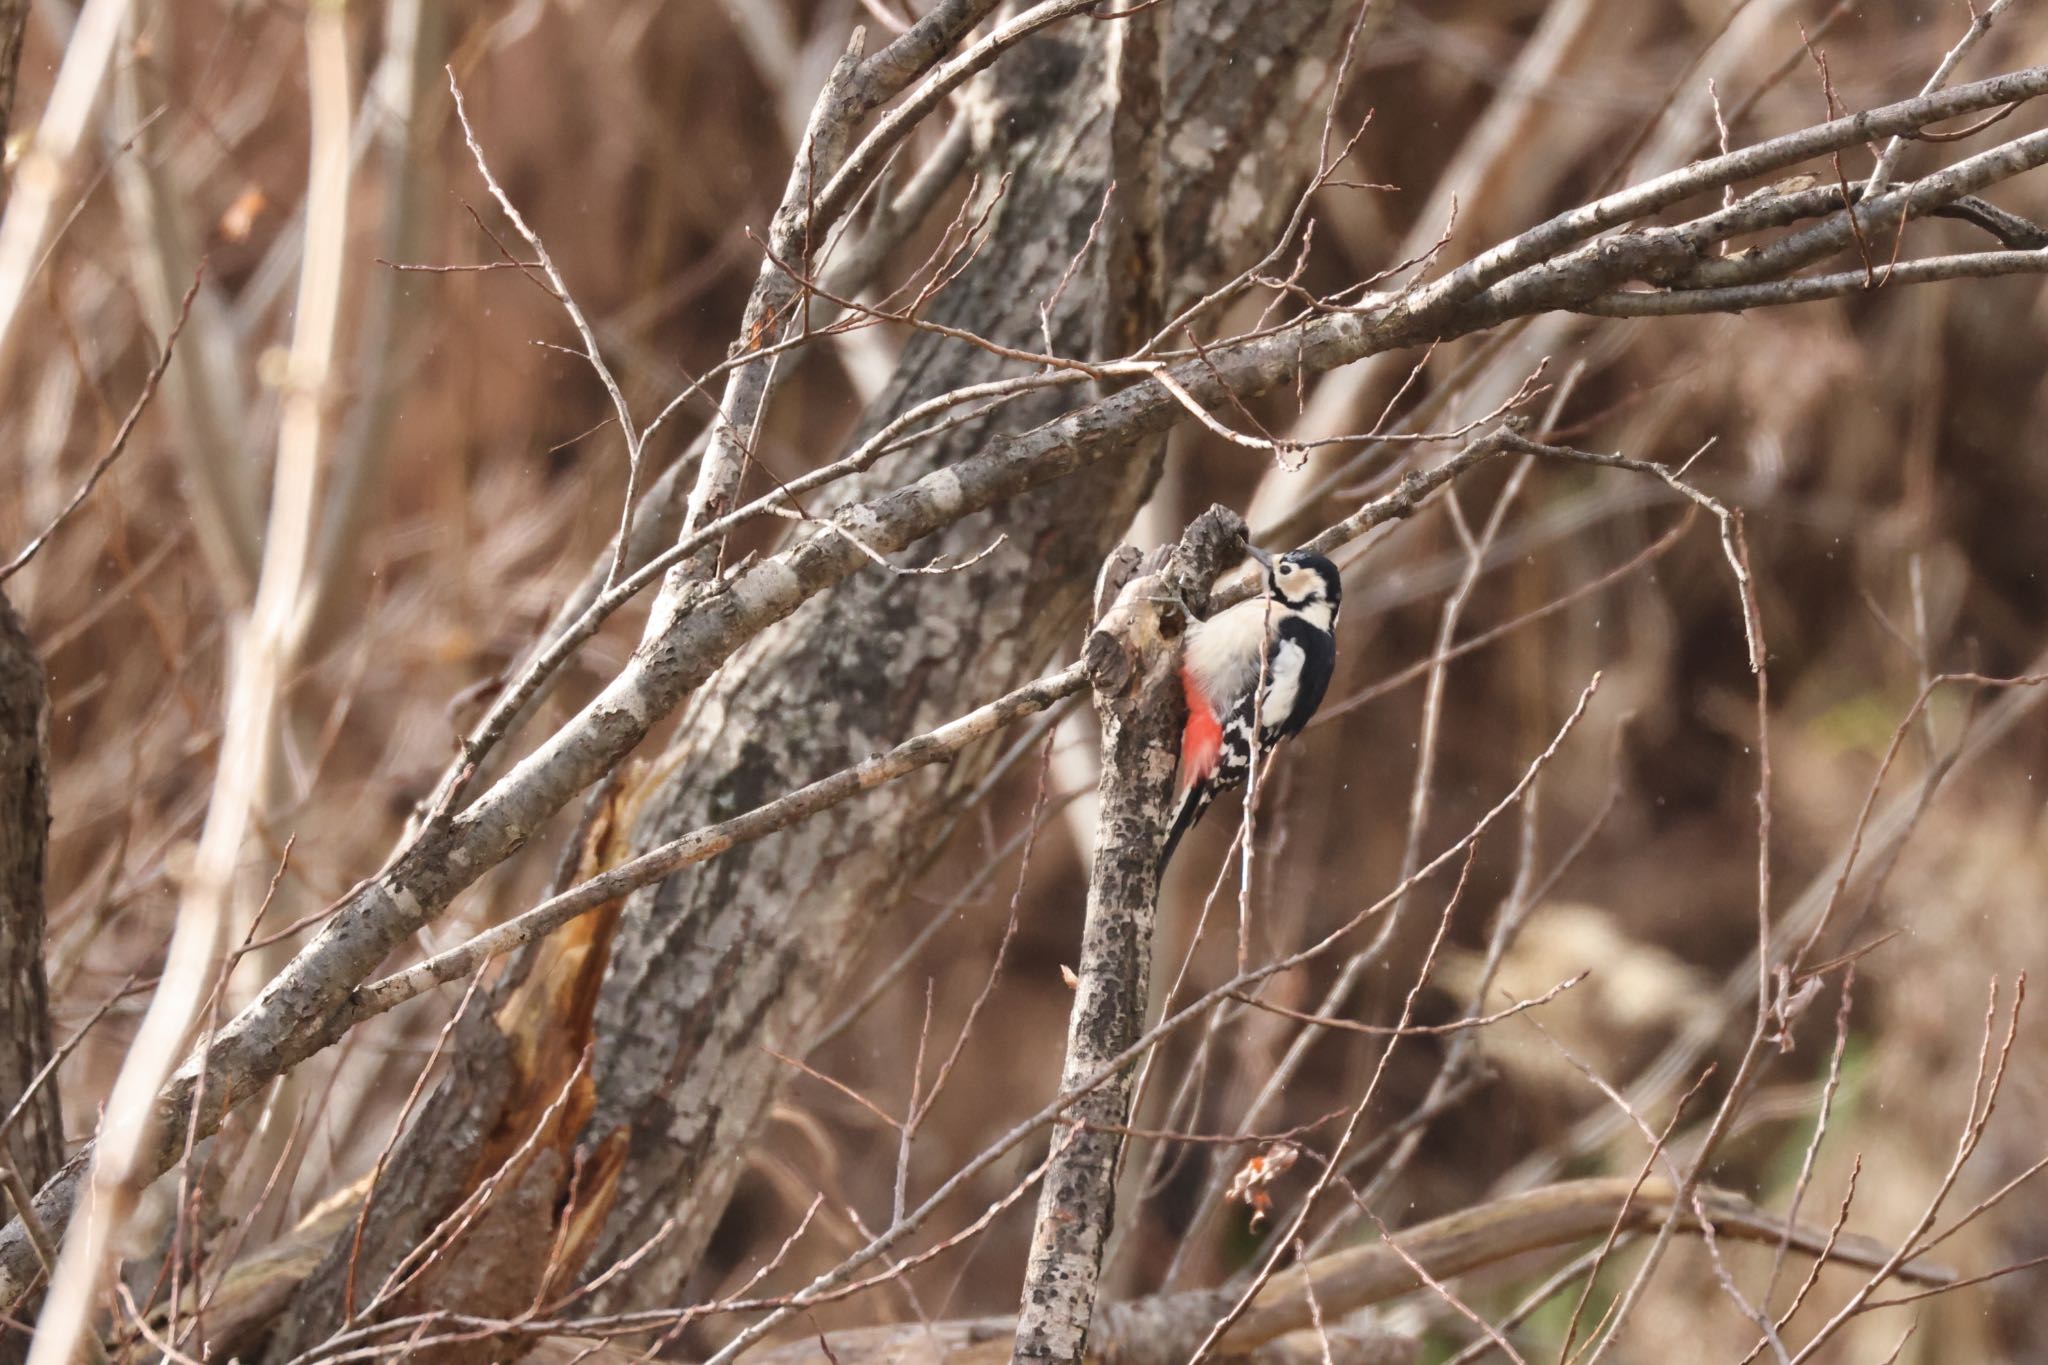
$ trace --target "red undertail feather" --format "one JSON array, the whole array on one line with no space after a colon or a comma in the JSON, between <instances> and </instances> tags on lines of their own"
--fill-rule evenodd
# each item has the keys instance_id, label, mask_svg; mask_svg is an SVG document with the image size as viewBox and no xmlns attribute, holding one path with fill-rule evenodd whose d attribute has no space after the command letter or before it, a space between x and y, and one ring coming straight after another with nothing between
<instances>
[{"instance_id":1,"label":"red undertail feather","mask_svg":"<svg viewBox=\"0 0 2048 1365\"><path fill-rule=\"evenodd\" d=\"M1205 695L1184 665L1181 676L1189 716L1183 734L1180 760L1179 789L1186 791L1215 772L1221 752L1223 735L1221 726Z\"/></svg>"}]
</instances>

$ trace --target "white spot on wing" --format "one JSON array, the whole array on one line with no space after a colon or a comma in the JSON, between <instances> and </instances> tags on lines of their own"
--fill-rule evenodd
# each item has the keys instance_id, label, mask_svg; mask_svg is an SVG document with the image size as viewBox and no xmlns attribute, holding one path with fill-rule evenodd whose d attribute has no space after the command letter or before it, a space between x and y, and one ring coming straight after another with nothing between
<instances>
[{"instance_id":1,"label":"white spot on wing","mask_svg":"<svg viewBox=\"0 0 2048 1365\"><path fill-rule=\"evenodd\" d=\"M1298 693L1302 670L1306 657L1305 650L1295 641L1282 639L1269 666L1267 690L1262 703L1260 718L1262 730L1269 730L1284 723L1293 711Z\"/></svg>"},{"instance_id":2,"label":"white spot on wing","mask_svg":"<svg viewBox=\"0 0 2048 1365\"><path fill-rule=\"evenodd\" d=\"M1258 684L1263 639L1272 639L1281 621L1293 616L1327 632L1333 615L1327 601L1314 601L1304 608L1294 608L1265 597L1255 597L1197 623L1190 630L1184 654L1185 665L1221 716ZM1293 711L1306 652L1295 642L1282 642L1267 670L1268 690L1261 712L1265 727L1280 724Z\"/></svg>"}]
</instances>

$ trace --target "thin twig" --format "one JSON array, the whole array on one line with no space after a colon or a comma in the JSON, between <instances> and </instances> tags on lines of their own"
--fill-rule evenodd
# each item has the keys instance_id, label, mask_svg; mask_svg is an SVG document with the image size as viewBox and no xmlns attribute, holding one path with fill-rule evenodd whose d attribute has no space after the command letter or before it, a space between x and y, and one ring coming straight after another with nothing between
<instances>
[{"instance_id":1,"label":"thin twig","mask_svg":"<svg viewBox=\"0 0 2048 1365\"><path fill-rule=\"evenodd\" d=\"M79 507L122 454L136 425L153 398L172 360L176 344L189 318L204 277L204 262L183 296L175 322L165 338L159 358L146 376L141 390L117 429L107 449L62 509L10 560L0 567L0 583L4 583L29 562L54 533Z\"/></svg>"}]
</instances>

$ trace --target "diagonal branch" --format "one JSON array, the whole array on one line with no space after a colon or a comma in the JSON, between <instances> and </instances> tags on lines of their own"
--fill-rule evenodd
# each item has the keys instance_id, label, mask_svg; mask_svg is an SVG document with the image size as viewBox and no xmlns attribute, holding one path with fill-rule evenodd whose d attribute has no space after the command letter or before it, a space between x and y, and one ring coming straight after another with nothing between
<instances>
[{"instance_id":1,"label":"diagonal branch","mask_svg":"<svg viewBox=\"0 0 2048 1365\"><path fill-rule=\"evenodd\" d=\"M357 989L336 1021L336 1033L412 999L434 986L465 978L490 959L543 936L580 915L738 845L787 828L841 801L929 766L950 760L968 745L1017 720L1039 712L1082 690L1088 678L1082 665L1077 664L1020 688L950 723L739 816L667 842L420 963Z\"/></svg>"},{"instance_id":2,"label":"diagonal branch","mask_svg":"<svg viewBox=\"0 0 2048 1365\"><path fill-rule=\"evenodd\" d=\"M200 290L203 274L203 265L183 297L176 321L166 336L157 362L145 377L141 390L109 442L108 447L64 506L10 559L0 566L0 584L27 565L54 534L87 499L101 479L122 455L137 424L153 398L174 356L177 342L190 316L193 303Z\"/></svg>"},{"instance_id":3,"label":"diagonal branch","mask_svg":"<svg viewBox=\"0 0 2048 1365\"><path fill-rule=\"evenodd\" d=\"M1130 451L1185 417L1183 405L1164 384L1148 379L836 514L845 535L826 530L695 592L663 594L632 660L589 704L466 811L422 832L377 875L354 889L293 962L213 1040L206 1058L190 1058L157 1098L161 1131L211 1133L224 1112L325 1044L336 1014L384 956L444 911L457 894L525 844L555 812L610 768L741 645L870 562L851 540L883 553L898 551L968 515ZM1607 238L1553 262L1549 258L1598 232L1740 178L1764 174L1846 145L2048 92L2048 67L2035 67L1810 128L1689 167L1567 213L1498 246L1437 281L1397 297L1312 314L1294 323L1216 346L1171 368L1173 382L1211 409L1374 354L1470 333L1528 313L1576 306L1692 260L1684 244L1640 234ZM13 1301L34 1271L33 1255L18 1220L0 1232L0 1303ZM89 1148L38 1194L37 1210L53 1230L69 1222ZM138 1160L137 1172L159 1173L174 1156L175 1145L161 1142ZM1911 186L1915 199L1940 196L1950 169ZM191 1113L201 1066L208 1072L203 1111Z\"/></svg>"},{"instance_id":4,"label":"diagonal branch","mask_svg":"<svg viewBox=\"0 0 2048 1365\"><path fill-rule=\"evenodd\" d=\"M1875 1241L1786 1222L1733 1192L1701 1188L1697 1202L1679 1199L1669 1181L1607 1176L1552 1185L1430 1220L1373 1242L1324 1255L1273 1277L1219 1344L1231 1358L1313 1325L1317 1308L1327 1318L1340 1317L1424 1288L1425 1276L1439 1282L1533 1252L1606 1236L1616 1227L1625 1232L1657 1226L1675 1214L1683 1231L1699 1233L1703 1211L1718 1236L1766 1244L1785 1241L1800 1254L1841 1265L1880 1270L1893 1259L1888 1247ZM804 1341L754 1358L762 1365L901 1365L929 1358L935 1338L955 1365L997 1365L1008 1348L1006 1322L982 1321L868 1329L837 1334L824 1345ZM1127 1365L1172 1365L1189 1357L1203 1331L1228 1305L1222 1291L1204 1290L1146 1298L1103 1308L1095 1324L1093 1357ZM1910 1261L1892 1268L1897 1277L1914 1284L1945 1286L1954 1281L1953 1271Z\"/></svg>"},{"instance_id":5,"label":"diagonal branch","mask_svg":"<svg viewBox=\"0 0 2048 1365\"><path fill-rule=\"evenodd\" d=\"M857 110L854 86L864 48L864 30L858 29L828 78L816 104L771 226L766 252L743 315L739 346L745 351L760 351L802 324L804 292L797 278L777 266L777 260L794 260L805 274L831 213L818 207L820 181L832 175L844 160ZM682 528L686 535L731 509L737 498L777 367L773 356L753 356L731 370L713 425L711 439L689 498ZM625 532L610 576L615 581L622 573ZM706 577L701 562L691 577Z\"/></svg>"}]
</instances>

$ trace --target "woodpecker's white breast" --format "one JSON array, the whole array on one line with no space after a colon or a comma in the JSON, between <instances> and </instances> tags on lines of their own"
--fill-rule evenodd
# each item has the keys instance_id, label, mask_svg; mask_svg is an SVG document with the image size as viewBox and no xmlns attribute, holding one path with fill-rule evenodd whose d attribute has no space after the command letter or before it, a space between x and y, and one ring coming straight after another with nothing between
<instances>
[{"instance_id":1,"label":"woodpecker's white breast","mask_svg":"<svg viewBox=\"0 0 2048 1365\"><path fill-rule=\"evenodd\" d=\"M1226 712L1232 700L1255 685L1268 624L1268 611L1275 605L1261 596L1237 604L1191 626L1184 652L1184 666L1216 711Z\"/></svg>"},{"instance_id":2,"label":"woodpecker's white breast","mask_svg":"<svg viewBox=\"0 0 2048 1365\"><path fill-rule=\"evenodd\" d=\"M1305 612L1265 597L1256 597L1237 604L1191 626L1184 654L1185 667L1219 714L1226 714L1235 701L1258 685L1261 656L1281 621L1296 615L1327 628L1328 605L1314 602ZM1285 643L1268 668L1268 697L1261 710L1270 719L1290 713L1304 656L1300 647ZM1311 618L1309 612L1321 612L1322 620Z\"/></svg>"}]
</instances>

